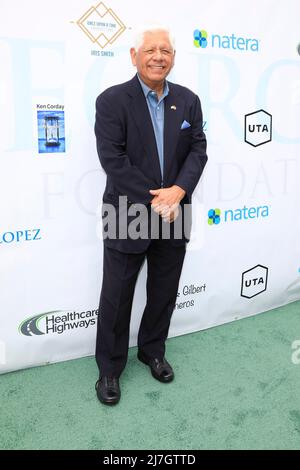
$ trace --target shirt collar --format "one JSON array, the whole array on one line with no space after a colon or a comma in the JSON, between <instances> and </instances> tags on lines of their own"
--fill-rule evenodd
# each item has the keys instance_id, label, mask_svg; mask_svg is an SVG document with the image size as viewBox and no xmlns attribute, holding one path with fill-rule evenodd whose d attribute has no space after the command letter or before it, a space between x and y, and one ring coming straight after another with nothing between
<instances>
[{"instance_id":1,"label":"shirt collar","mask_svg":"<svg viewBox=\"0 0 300 470\"><path fill-rule=\"evenodd\" d=\"M141 85L143 92L146 98L148 97L149 93L153 92L154 91L145 84L140 77L138 73L137 76ZM167 81L165 80L163 93L159 101L160 101L166 97L168 95L169 91L169 87Z\"/></svg>"}]
</instances>

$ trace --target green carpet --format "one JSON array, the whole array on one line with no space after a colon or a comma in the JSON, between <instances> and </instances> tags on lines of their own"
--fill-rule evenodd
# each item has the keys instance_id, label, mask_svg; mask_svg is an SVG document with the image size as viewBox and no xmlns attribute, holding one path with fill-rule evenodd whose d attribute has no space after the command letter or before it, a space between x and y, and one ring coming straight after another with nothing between
<instances>
[{"instance_id":1,"label":"green carpet","mask_svg":"<svg viewBox=\"0 0 300 470\"><path fill-rule=\"evenodd\" d=\"M107 407L98 402L94 389L97 373L95 361L92 357L5 374L0 377L0 449L131 449L168 450L199 449L300 449L300 366L292 363L292 342L300 337L300 301L269 312L207 330L171 339L167 343L167 357L173 366L176 374L175 380L169 384L162 384L153 379L148 368L136 360L136 348L130 348L128 364L121 378L122 398L116 407Z\"/></svg>"}]
</instances>

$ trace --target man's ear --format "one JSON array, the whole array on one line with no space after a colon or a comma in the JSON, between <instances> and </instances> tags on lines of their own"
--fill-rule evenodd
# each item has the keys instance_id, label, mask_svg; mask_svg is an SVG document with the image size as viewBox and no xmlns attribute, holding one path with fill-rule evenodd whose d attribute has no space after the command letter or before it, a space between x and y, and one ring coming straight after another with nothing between
<instances>
[{"instance_id":1,"label":"man's ear","mask_svg":"<svg viewBox=\"0 0 300 470\"><path fill-rule=\"evenodd\" d=\"M132 63L135 67L136 65L136 52L135 48L132 47L130 50L130 52Z\"/></svg>"}]
</instances>

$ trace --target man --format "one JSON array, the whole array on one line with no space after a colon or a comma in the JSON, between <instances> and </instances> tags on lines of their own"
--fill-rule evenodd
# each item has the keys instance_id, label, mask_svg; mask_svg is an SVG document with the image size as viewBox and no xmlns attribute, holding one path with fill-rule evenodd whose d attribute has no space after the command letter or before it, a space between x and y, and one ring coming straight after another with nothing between
<instances>
[{"instance_id":1,"label":"man","mask_svg":"<svg viewBox=\"0 0 300 470\"><path fill-rule=\"evenodd\" d=\"M147 301L140 325L138 336L138 359L149 367L154 378L164 383L172 381L174 377L173 369L165 357L165 344L174 307L188 236L175 236L174 226L184 205L190 206L191 197L207 161L205 136L202 129L202 114L199 98L187 88L167 82L166 78L174 64L175 53L174 42L168 30L159 26L143 30L137 37L135 47L130 50L132 63L137 69L137 75L128 82L109 88L97 98L95 131L97 140L97 148L101 164L108 176L103 197L104 206L112 205L117 219L117 233L104 238L103 269L103 281L100 302L96 346L96 359L100 373L96 386L97 396L102 403L111 405L119 402L120 396L119 378L126 364L128 352L130 319L133 296L138 273L146 257L147 260ZM151 222L154 213L159 220L158 236L152 236L152 229L143 237L120 236L120 232L132 221L132 209L142 206L146 208L142 222ZM163 228L167 224L171 230L169 238L163 236ZM120 199L125 197L127 201L124 209ZM184 224L184 212L180 224Z\"/></svg>"}]
</instances>

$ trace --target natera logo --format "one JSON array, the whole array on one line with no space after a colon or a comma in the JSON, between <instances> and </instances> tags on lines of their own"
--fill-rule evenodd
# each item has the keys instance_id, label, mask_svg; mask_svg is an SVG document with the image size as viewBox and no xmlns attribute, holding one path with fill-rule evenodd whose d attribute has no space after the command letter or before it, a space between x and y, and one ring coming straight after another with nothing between
<instances>
[{"instance_id":1,"label":"natera logo","mask_svg":"<svg viewBox=\"0 0 300 470\"><path fill-rule=\"evenodd\" d=\"M225 223L229 222L233 222L243 220L247 220L261 218L265 218L269 216L270 210L270 206L267 205L254 207L248 207L245 205L241 208L223 210L224 216L221 217L222 212L220 208L212 209L208 210L208 224L212 226L213 225L219 225L223 219Z\"/></svg>"},{"instance_id":2,"label":"natera logo","mask_svg":"<svg viewBox=\"0 0 300 470\"><path fill-rule=\"evenodd\" d=\"M262 109L245 115L245 142L255 147L270 142L272 139L272 115L266 111Z\"/></svg>"},{"instance_id":3,"label":"natera logo","mask_svg":"<svg viewBox=\"0 0 300 470\"><path fill-rule=\"evenodd\" d=\"M267 286L268 274L268 268L259 264L254 267L244 272L242 275L241 296L249 299L267 290Z\"/></svg>"},{"instance_id":4,"label":"natera logo","mask_svg":"<svg viewBox=\"0 0 300 470\"><path fill-rule=\"evenodd\" d=\"M198 29L194 31L194 43L195 47L206 48L208 44L207 37L208 35L206 31L204 30L199 31Z\"/></svg>"},{"instance_id":5,"label":"natera logo","mask_svg":"<svg viewBox=\"0 0 300 470\"><path fill-rule=\"evenodd\" d=\"M208 224L210 225L214 225L214 224L218 225L220 223L221 219L221 210L217 208L215 209L210 209L208 212Z\"/></svg>"},{"instance_id":6,"label":"natera logo","mask_svg":"<svg viewBox=\"0 0 300 470\"><path fill-rule=\"evenodd\" d=\"M98 313L98 309L96 310L91 310L79 312L73 311L74 312L62 311L51 311L33 316L23 321L19 326L19 332L26 336L36 336L54 333L61 334L69 330L75 330L81 328L87 328L96 324Z\"/></svg>"},{"instance_id":7,"label":"natera logo","mask_svg":"<svg viewBox=\"0 0 300 470\"><path fill-rule=\"evenodd\" d=\"M237 37L235 34L227 35L213 34L209 35L206 30L202 30L196 29L193 34L194 40L194 46L198 48L205 48L209 45L213 48L225 49L229 49L243 51L249 51L258 52L259 48L259 40L252 38Z\"/></svg>"}]
</instances>

